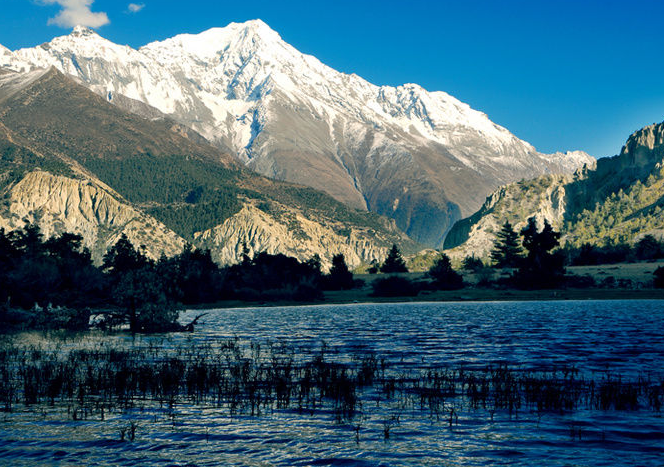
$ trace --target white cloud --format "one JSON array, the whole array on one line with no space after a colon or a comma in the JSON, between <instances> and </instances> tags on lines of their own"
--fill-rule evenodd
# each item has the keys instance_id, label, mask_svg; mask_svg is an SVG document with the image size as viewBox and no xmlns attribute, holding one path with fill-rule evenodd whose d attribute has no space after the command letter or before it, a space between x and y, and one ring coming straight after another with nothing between
<instances>
[{"instance_id":1,"label":"white cloud","mask_svg":"<svg viewBox=\"0 0 664 467\"><path fill-rule=\"evenodd\" d=\"M55 4L60 5L62 9L57 16L48 20L49 25L56 25L65 28L70 28L79 25L93 28L97 28L105 25L110 22L105 12L92 12L90 8L94 0L41 0L45 4Z\"/></svg>"},{"instance_id":2,"label":"white cloud","mask_svg":"<svg viewBox=\"0 0 664 467\"><path fill-rule=\"evenodd\" d=\"M128 11L132 13L137 13L144 9L145 8L145 4L141 3L142 4L130 3L128 6Z\"/></svg>"}]
</instances>

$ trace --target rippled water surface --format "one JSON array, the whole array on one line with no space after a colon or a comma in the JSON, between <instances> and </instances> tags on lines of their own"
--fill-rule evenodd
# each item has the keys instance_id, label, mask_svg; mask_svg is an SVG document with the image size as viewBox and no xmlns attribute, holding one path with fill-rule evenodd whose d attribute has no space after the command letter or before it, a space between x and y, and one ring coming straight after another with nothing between
<instances>
[{"instance_id":1,"label":"rippled water surface","mask_svg":"<svg viewBox=\"0 0 664 467\"><path fill-rule=\"evenodd\" d=\"M381 404L369 390L364 396L364 410L352 420L340 422L324 407L304 414L296 410L275 410L256 416L229 413L221 407L180 405L172 411L156 406L98 419L74 421L63 407L17 407L13 413L0 413L0 465L126 465L295 466L306 465L415 466L538 465L555 466L664 466L664 418L652 407L629 411L583 409L571 412L536 412L526 409L513 413L490 413L480 408L457 412L455 422L423 412L416 407ZM501 363L524 370L543 371L571 366L597 381L609 374L619 374L628 379L649 378L660 382L664 376L664 303L659 301L585 302L439 303L323 306L211 310L195 334L143 338L139 346L152 339L172 348L188 342L214 342L231 338L246 341L275 342L292 347L303 361L326 347L339 363L370 352L387 359L393 372L414 372L440 368L480 368ZM120 441L118 431L132 421L137 425L134 442ZM134 346L129 337L114 337ZM183 320L196 314L188 311Z\"/></svg>"}]
</instances>

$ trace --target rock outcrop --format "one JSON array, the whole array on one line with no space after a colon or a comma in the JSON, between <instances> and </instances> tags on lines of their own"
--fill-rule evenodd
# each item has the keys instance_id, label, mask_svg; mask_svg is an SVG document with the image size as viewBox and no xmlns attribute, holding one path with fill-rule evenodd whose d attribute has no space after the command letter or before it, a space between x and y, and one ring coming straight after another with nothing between
<instances>
[{"instance_id":1,"label":"rock outcrop","mask_svg":"<svg viewBox=\"0 0 664 467\"><path fill-rule=\"evenodd\" d=\"M495 233L505 221L509 221L517 230L523 226L528 218L535 216L541 224L545 219L564 234L563 240L577 247L583 243L600 244L631 243L647 233L658 234L664 226L664 123L649 125L630 136L619 155L598 160L596 165L584 167L573 175L546 176L502 187L489 196L480 210L472 216L457 222L446 239L445 247L452 256L462 257L474 254L483 257L487 257L495 239Z\"/></svg>"},{"instance_id":2,"label":"rock outcrop","mask_svg":"<svg viewBox=\"0 0 664 467\"><path fill-rule=\"evenodd\" d=\"M311 259L315 254L321 257L324 269L330 268L332 255L343 254L348 265L353 268L369 263L373 260L381 261L385 258L388 249L385 243L381 246L377 239L367 232L349 231L343 235L337 232L332 228L310 220L293 210L287 210L278 217L273 217L252 205L245 205L241 211L228 219L222 224L197 235L196 243L212 250L214 259L221 263L230 263L237 262L241 256L245 245L249 248L250 255L265 251L271 254L282 253L303 260Z\"/></svg>"},{"instance_id":3,"label":"rock outcrop","mask_svg":"<svg viewBox=\"0 0 664 467\"><path fill-rule=\"evenodd\" d=\"M185 241L153 218L141 212L122 200L119 196L91 180L56 176L44 171L38 170L27 174L17 183L6 190L3 203L0 207L0 227L10 230L24 227L26 221L37 224L46 238L66 232L78 234L83 237L83 243L91 252L96 262L100 262L107 249L115 243L124 232L135 246L145 246L145 251L151 258L157 258L163 253L170 256L181 252Z\"/></svg>"}]
</instances>

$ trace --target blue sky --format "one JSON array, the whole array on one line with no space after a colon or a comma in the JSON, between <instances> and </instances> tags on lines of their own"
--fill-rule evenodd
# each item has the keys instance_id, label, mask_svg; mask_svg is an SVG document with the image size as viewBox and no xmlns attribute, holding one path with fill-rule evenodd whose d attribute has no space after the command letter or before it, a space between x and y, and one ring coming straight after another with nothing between
<instances>
[{"instance_id":1,"label":"blue sky","mask_svg":"<svg viewBox=\"0 0 664 467\"><path fill-rule=\"evenodd\" d=\"M489 115L491 119L544 151L582 149L597 157L616 154L630 133L645 125L664 120L664 32L664 0L611 1L581 0L430 1L316 0L227 2L222 0L133 0L134 7L121 0L2 0L0 7L0 43L13 50L49 41L54 36L66 34L68 21L82 17L96 24L99 33L112 41L136 47L184 32L194 33L231 22L260 18L280 33L284 39L303 52L312 54L337 70L357 74L374 83L393 85L415 82L430 90L443 90Z\"/></svg>"}]
</instances>

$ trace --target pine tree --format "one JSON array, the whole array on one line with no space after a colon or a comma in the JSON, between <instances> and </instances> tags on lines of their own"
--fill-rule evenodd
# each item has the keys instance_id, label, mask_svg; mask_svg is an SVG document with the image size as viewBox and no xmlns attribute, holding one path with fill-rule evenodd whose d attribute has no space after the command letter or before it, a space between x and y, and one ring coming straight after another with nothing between
<instances>
[{"instance_id":1,"label":"pine tree","mask_svg":"<svg viewBox=\"0 0 664 467\"><path fill-rule=\"evenodd\" d=\"M326 278L326 285L329 290L345 290L352 289L354 285L353 275L349 270L346 264L344 254L338 254L333 256L331 269L329 274Z\"/></svg>"},{"instance_id":2,"label":"pine tree","mask_svg":"<svg viewBox=\"0 0 664 467\"><path fill-rule=\"evenodd\" d=\"M535 217L528 219L528 225L520 232L524 239L523 244L528 253L515 277L518 285L528 288L551 288L559 286L563 280L565 271L563 255L552 253L553 249L559 246L560 232L555 232L546 219L542 231L538 231Z\"/></svg>"},{"instance_id":3,"label":"pine tree","mask_svg":"<svg viewBox=\"0 0 664 467\"><path fill-rule=\"evenodd\" d=\"M381 268L381 272L386 273L404 273L408 272L405 262L396 244L393 245L384 263Z\"/></svg>"},{"instance_id":4,"label":"pine tree","mask_svg":"<svg viewBox=\"0 0 664 467\"><path fill-rule=\"evenodd\" d=\"M494 262L497 268L517 268L522 260L522 250L519 239L519 234L515 232L509 221L506 221L501 230L496 235L496 239L493 250L491 252L491 258Z\"/></svg>"},{"instance_id":5,"label":"pine tree","mask_svg":"<svg viewBox=\"0 0 664 467\"><path fill-rule=\"evenodd\" d=\"M427 274L432 279L436 288L443 290L451 290L458 289L463 287L463 280L461 275L459 274L452 268L450 258L442 252L434 264L429 270Z\"/></svg>"},{"instance_id":6,"label":"pine tree","mask_svg":"<svg viewBox=\"0 0 664 467\"><path fill-rule=\"evenodd\" d=\"M136 250L125 234L123 233L115 245L104 255L102 269L107 271L114 275L122 274L130 271L140 269L151 263L140 251Z\"/></svg>"}]
</instances>

